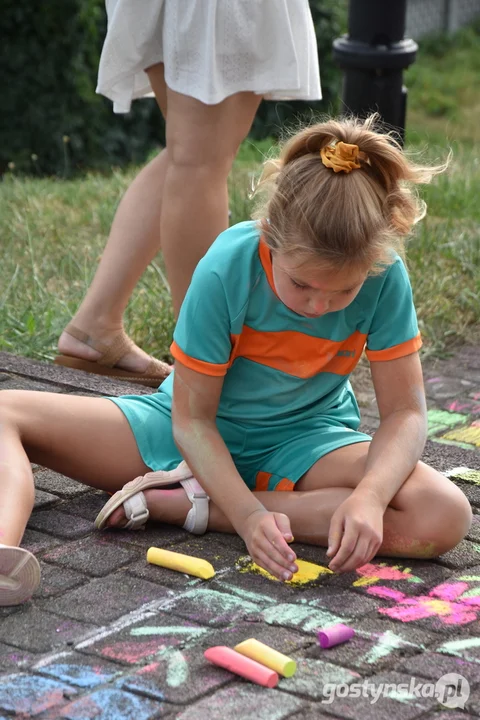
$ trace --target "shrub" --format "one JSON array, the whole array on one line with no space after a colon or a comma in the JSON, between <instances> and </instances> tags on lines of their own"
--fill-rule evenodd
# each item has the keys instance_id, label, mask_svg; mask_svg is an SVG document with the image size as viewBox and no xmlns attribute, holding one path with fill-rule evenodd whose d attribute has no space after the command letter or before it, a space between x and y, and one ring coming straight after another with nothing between
<instances>
[{"instance_id":1,"label":"shrub","mask_svg":"<svg viewBox=\"0 0 480 720\"><path fill-rule=\"evenodd\" d=\"M134 104L129 115L114 116L110 102L95 93L99 57L106 29L106 17L103 0L47 0L37 3L26 0L3 0L0 34L0 82L3 89L2 104L2 124L0 128L0 175L9 167L21 172L67 176L78 170L143 161L151 149L163 141L163 120L154 100L148 98ZM339 74L331 60L331 42L340 33L345 21L347 0L310 0L318 39L324 100L311 106L315 110L327 111L338 95ZM302 102L282 103L262 102L252 132L255 139L278 134L280 127L311 112L311 108Z\"/></svg>"},{"instance_id":2,"label":"shrub","mask_svg":"<svg viewBox=\"0 0 480 720\"><path fill-rule=\"evenodd\" d=\"M113 115L110 102L95 93L98 60L106 28L106 17L102 0L46 0L39 4L24 0L3 0L0 36L0 83L3 89L2 104L2 124L0 130L0 173L11 163L20 171L68 176L75 169L143 160L153 142L159 142L162 136L162 120L154 100L137 103L132 113L126 118Z\"/></svg>"}]
</instances>

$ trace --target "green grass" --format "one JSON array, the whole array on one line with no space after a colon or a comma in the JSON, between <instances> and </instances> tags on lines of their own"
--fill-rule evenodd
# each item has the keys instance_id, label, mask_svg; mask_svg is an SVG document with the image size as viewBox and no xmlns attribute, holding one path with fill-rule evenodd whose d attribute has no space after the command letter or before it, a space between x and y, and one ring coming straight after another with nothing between
<instances>
[{"instance_id":1,"label":"green grass","mask_svg":"<svg viewBox=\"0 0 480 720\"><path fill-rule=\"evenodd\" d=\"M480 342L480 204L478 199L480 187L480 86L478 82L480 71L480 24L465 28L452 37L434 37L421 41L417 61L406 73L408 89L407 144L410 150L425 150L425 156L434 162L443 161L452 149L452 159L449 169L422 192L428 206L428 215L418 228L408 248L409 268L421 327L426 343L425 353L440 354L460 340Z\"/></svg>"},{"instance_id":2,"label":"green grass","mask_svg":"<svg viewBox=\"0 0 480 720\"><path fill-rule=\"evenodd\" d=\"M464 340L479 340L480 312L480 201L480 132L477 118L480 105L478 34L474 28L468 28L451 39L422 42L417 63L405 74L409 90L407 146L409 150L424 151L424 157L435 162L444 161L451 147L453 154L450 169L423 192L429 208L429 215L418 228L408 247L409 266L426 352L432 354L445 353L454 343ZM14 171L6 175L0 189L0 349L44 360L52 359L59 334L76 309L89 285L106 240L116 206L139 168L132 168L105 175L93 174L67 181L16 177ZM160 256L146 271L135 292L126 314L126 329L142 347L158 357L167 357L173 329L173 321ZM246 141L240 152L230 179L230 203L233 223L249 216L252 178L258 174L261 161L268 154L271 143Z\"/></svg>"},{"instance_id":3,"label":"green grass","mask_svg":"<svg viewBox=\"0 0 480 720\"><path fill-rule=\"evenodd\" d=\"M116 207L124 192L137 173L138 167L122 171L114 170L110 175L92 174L72 180L18 178L12 173L5 176L0 192L0 349L39 359L50 360L54 357L58 336L79 305L91 281L105 244ZM126 326L139 345L161 358L167 358L174 325L169 296L164 280L163 266L160 255L146 270L133 296L126 313ZM271 145L271 140L253 143L247 141L243 144L230 179L230 203L233 223L248 218L252 181Z\"/></svg>"}]
</instances>

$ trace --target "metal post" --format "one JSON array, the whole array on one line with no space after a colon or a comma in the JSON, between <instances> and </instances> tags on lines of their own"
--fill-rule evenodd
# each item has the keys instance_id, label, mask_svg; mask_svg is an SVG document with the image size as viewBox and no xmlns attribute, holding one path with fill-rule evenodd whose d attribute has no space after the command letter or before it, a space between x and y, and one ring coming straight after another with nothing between
<instances>
[{"instance_id":1,"label":"metal post","mask_svg":"<svg viewBox=\"0 0 480 720\"><path fill-rule=\"evenodd\" d=\"M406 99L407 90L403 84L403 70L414 62L418 46L412 39L404 39L406 19L406 0L350 0L348 34L333 41L333 56L336 63L344 70L343 93L343 103L345 112L363 117L373 111L379 111L383 121L397 130L402 141L405 133Z\"/></svg>"},{"instance_id":2,"label":"metal post","mask_svg":"<svg viewBox=\"0 0 480 720\"><path fill-rule=\"evenodd\" d=\"M451 0L448 0L446 8L446 30L448 34L452 34L459 29L460 25L458 18L458 3Z\"/></svg>"}]
</instances>

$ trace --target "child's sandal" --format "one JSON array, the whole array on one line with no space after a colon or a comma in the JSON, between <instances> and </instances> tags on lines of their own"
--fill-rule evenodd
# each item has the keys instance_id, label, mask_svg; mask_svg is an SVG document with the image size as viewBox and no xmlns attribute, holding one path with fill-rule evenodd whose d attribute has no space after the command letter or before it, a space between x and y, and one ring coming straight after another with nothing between
<instances>
[{"instance_id":1,"label":"child's sandal","mask_svg":"<svg viewBox=\"0 0 480 720\"><path fill-rule=\"evenodd\" d=\"M149 517L149 513L143 490L173 485L179 483L183 487L192 506L182 527L193 534L203 534L206 530L208 523L209 511L208 507L209 497L192 474L186 463L182 461L178 467L172 471L158 471L148 473L129 482L119 491L114 494L99 513L95 521L96 529L104 529L108 519L116 509L123 505L128 523L120 529L127 529L138 530L144 527Z\"/></svg>"},{"instance_id":2,"label":"child's sandal","mask_svg":"<svg viewBox=\"0 0 480 720\"><path fill-rule=\"evenodd\" d=\"M40 583L41 572L39 563L33 554L23 548L12 546L0 545L0 606L8 606L20 604L27 600L34 594Z\"/></svg>"}]
</instances>

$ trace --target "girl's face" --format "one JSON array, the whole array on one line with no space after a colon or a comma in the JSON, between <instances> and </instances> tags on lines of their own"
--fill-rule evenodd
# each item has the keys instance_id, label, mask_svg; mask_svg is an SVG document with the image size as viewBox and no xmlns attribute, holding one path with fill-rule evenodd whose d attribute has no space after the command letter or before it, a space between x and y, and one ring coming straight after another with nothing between
<instances>
[{"instance_id":1,"label":"girl's face","mask_svg":"<svg viewBox=\"0 0 480 720\"><path fill-rule=\"evenodd\" d=\"M310 265L306 263L299 265L298 259L272 252L272 261L273 277L276 291L279 298L289 309L304 317L315 318L328 313L342 310L350 304L359 292L367 275L366 271L351 269L339 269L329 265Z\"/></svg>"}]
</instances>

